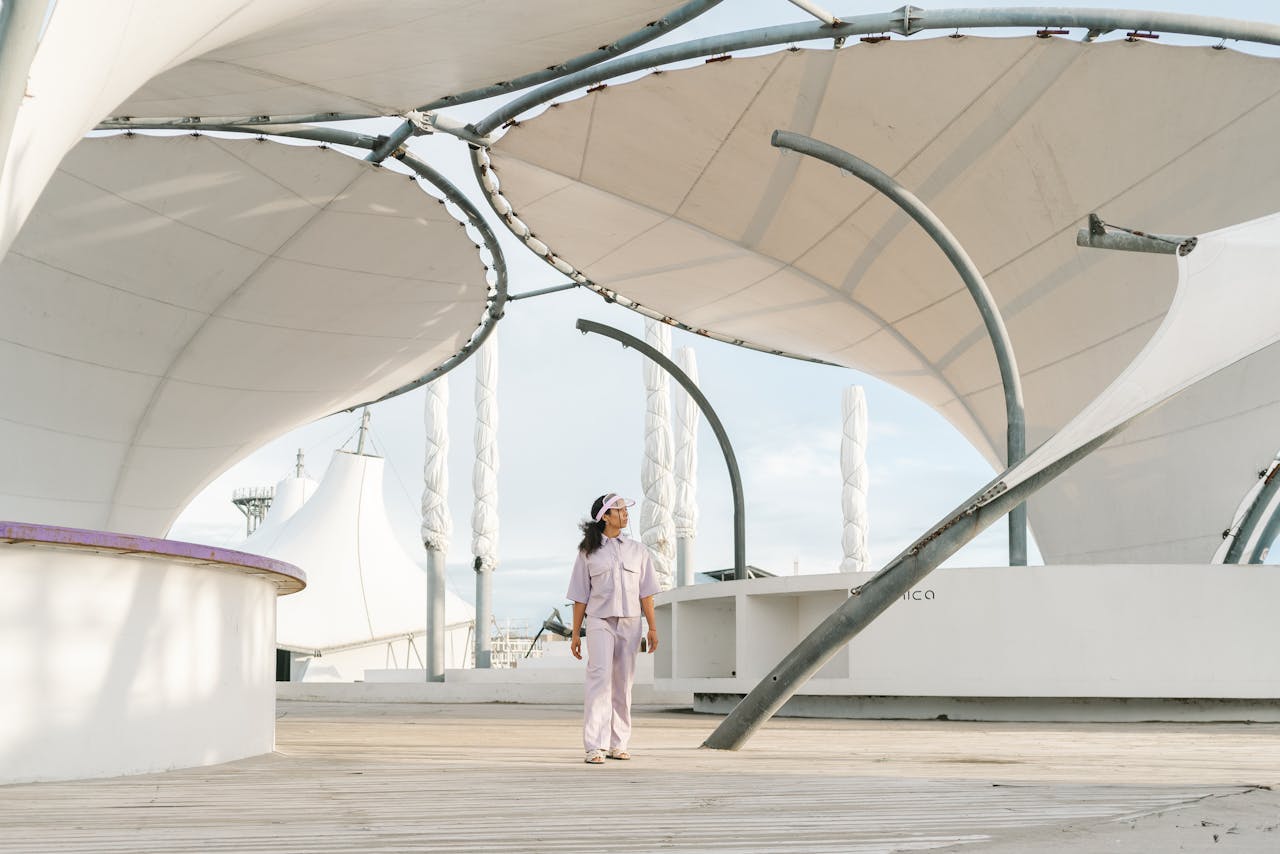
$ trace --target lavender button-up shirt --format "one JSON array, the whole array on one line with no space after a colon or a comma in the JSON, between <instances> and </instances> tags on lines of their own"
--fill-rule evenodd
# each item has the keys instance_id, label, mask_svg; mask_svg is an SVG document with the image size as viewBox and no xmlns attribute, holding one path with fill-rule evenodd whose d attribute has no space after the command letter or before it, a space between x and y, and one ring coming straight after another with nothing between
<instances>
[{"instance_id":1,"label":"lavender button-up shirt","mask_svg":"<svg viewBox=\"0 0 1280 854\"><path fill-rule=\"evenodd\" d=\"M585 603L587 615L595 617L642 617L640 600L658 593L660 588L649 551L644 545L622 535L617 538L604 538L601 547L589 556L579 552L573 568L566 598L574 602Z\"/></svg>"}]
</instances>

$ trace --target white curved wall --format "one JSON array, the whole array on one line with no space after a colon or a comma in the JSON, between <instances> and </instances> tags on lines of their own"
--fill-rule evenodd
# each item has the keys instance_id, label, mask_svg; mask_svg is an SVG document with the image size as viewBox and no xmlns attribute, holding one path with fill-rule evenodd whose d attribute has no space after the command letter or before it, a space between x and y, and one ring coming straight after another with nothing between
<instances>
[{"instance_id":1,"label":"white curved wall","mask_svg":"<svg viewBox=\"0 0 1280 854\"><path fill-rule=\"evenodd\" d=\"M212 764L270 752L274 747L274 643L276 584L269 575L226 564L0 542L0 651L0 681L7 699L0 703L0 783L112 776Z\"/></svg>"}]
</instances>

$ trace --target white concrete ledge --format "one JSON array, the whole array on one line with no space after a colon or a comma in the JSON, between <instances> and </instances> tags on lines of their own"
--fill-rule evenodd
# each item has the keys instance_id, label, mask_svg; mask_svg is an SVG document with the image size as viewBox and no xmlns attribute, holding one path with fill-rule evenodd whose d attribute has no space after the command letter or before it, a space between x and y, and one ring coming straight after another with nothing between
<instances>
[{"instance_id":1,"label":"white concrete ledge","mask_svg":"<svg viewBox=\"0 0 1280 854\"><path fill-rule=\"evenodd\" d=\"M783 710L782 714L865 717L947 717L1002 720L1276 720L1280 689L1280 630L1274 606L1280 599L1280 566L1111 565L1089 566L962 568L937 570L826 663ZM699 710L724 712L757 684L804 637L869 578L870 574L830 574L707 584L665 592L656 599L659 630L669 642L656 653L655 688L694 692Z\"/></svg>"}]
</instances>

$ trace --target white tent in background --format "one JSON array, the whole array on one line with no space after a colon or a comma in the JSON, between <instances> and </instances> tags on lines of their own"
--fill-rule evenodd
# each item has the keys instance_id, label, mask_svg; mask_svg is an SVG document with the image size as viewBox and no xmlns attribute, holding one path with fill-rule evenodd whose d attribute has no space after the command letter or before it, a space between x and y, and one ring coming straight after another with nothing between
<instances>
[{"instance_id":1,"label":"white tent in background","mask_svg":"<svg viewBox=\"0 0 1280 854\"><path fill-rule=\"evenodd\" d=\"M426 574L397 543L383 500L383 458L337 450L314 496L283 524L267 548L255 534L242 548L295 564L307 572L308 586L304 594L280 599L277 610L277 646L297 652L293 679L305 681L351 681L365 678L365 669L421 668L425 620ZM472 608L451 592L446 598L446 667L459 668L468 664L468 641L474 616Z\"/></svg>"},{"instance_id":2,"label":"white tent in background","mask_svg":"<svg viewBox=\"0 0 1280 854\"><path fill-rule=\"evenodd\" d=\"M263 521L245 541L244 548L250 552L266 554L272 547L286 524L316 492L319 484L304 473L303 451L299 450L295 470L291 475L277 482L274 489L271 504Z\"/></svg>"}]
</instances>

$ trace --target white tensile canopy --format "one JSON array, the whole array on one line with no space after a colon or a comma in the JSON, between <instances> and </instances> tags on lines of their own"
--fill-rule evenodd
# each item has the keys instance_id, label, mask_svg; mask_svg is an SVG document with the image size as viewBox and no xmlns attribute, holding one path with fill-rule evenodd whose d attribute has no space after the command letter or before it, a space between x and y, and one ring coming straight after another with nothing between
<instances>
[{"instance_id":1,"label":"white tensile canopy","mask_svg":"<svg viewBox=\"0 0 1280 854\"><path fill-rule=\"evenodd\" d=\"M596 0L592 3L544 0L533 15L523 0L205 0L194 4L152 0L58 0L32 60L26 90L0 170L0 255L5 251L61 159L82 136L108 115L186 117L303 114L350 111L370 115L396 114L441 96L526 74L584 53L641 27L674 5L674 0ZM0 138L11 133L0 121Z\"/></svg>"},{"instance_id":2,"label":"white tensile canopy","mask_svg":"<svg viewBox=\"0 0 1280 854\"><path fill-rule=\"evenodd\" d=\"M12 449L0 486L0 517L161 536L185 504L218 473L278 434L411 382L459 350L485 312L488 286L478 250L449 212L410 178L319 147L203 137L113 137L85 139L62 164L12 250L0 265L0 445Z\"/></svg>"},{"instance_id":3,"label":"white tensile canopy","mask_svg":"<svg viewBox=\"0 0 1280 854\"><path fill-rule=\"evenodd\" d=\"M197 56L157 76L117 108L115 114L137 116L299 115L334 112L394 115L413 109L431 99L506 80L560 63L641 28L676 5L677 0L542 0L533 8L524 0L326 0L309 2L309 10Z\"/></svg>"},{"instance_id":4,"label":"white tensile canopy","mask_svg":"<svg viewBox=\"0 0 1280 854\"><path fill-rule=\"evenodd\" d=\"M383 500L383 458L337 451L315 494L285 524L265 537L255 533L241 548L298 565L307 573L308 588L298 595L280 598L277 607L277 646L302 652L348 649L362 644L374 647L425 632L426 575L397 543ZM451 592L446 595L445 613L448 630L462 635L454 640L457 654L448 666L459 667L465 664L466 636L475 613L472 608Z\"/></svg>"},{"instance_id":5,"label":"white tensile canopy","mask_svg":"<svg viewBox=\"0 0 1280 854\"><path fill-rule=\"evenodd\" d=\"M1089 214L1154 233L1203 234L1280 209L1280 161L1265 154L1280 128L1280 62L1224 50L1132 43L965 36L781 52L702 65L599 90L521 122L491 152L505 198L542 243L593 281L682 324L759 346L851 366L893 382L942 412L1000 469L1004 468L1005 407L996 361L973 301L943 254L894 204L827 164L770 147L775 128L805 134L855 154L889 173L931 207L959 238L986 278L1012 337L1025 395L1029 449L1044 441L1097 396L1147 343L1169 307L1177 278L1172 257L1079 249L1073 238ZM1041 552L1050 563L1208 561L1240 499L1275 453L1280 355L1274 348L1249 356L1153 412L1031 500L1030 510ZM1233 335L1228 317L1216 334Z\"/></svg>"}]
</instances>

